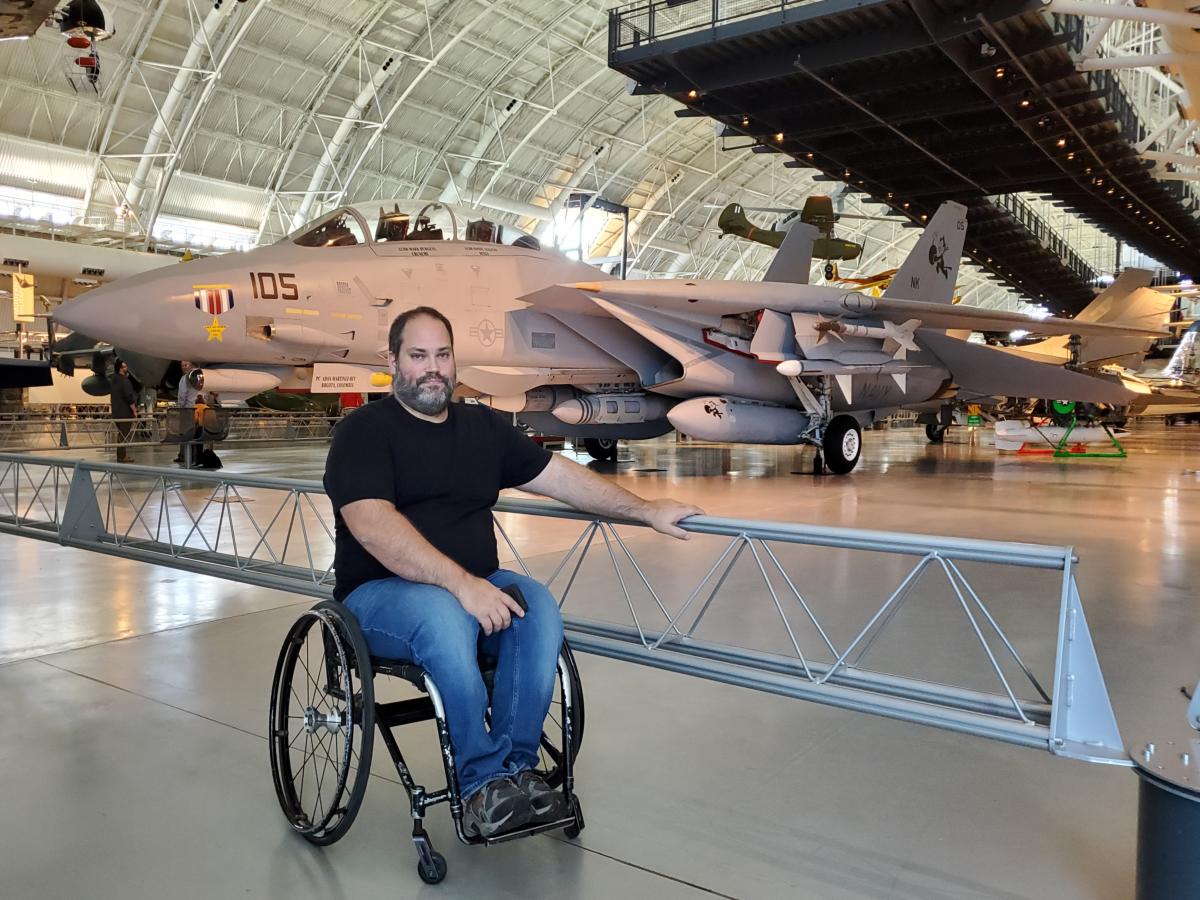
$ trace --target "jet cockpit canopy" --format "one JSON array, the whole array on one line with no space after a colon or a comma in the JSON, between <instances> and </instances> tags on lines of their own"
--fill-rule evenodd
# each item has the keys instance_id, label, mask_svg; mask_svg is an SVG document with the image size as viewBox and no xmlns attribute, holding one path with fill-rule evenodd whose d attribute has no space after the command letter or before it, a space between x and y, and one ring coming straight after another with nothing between
<instances>
[{"instance_id":1,"label":"jet cockpit canopy","mask_svg":"<svg viewBox=\"0 0 1200 900\"><path fill-rule=\"evenodd\" d=\"M283 240L303 247L335 247L398 242L463 241L499 244L541 250L538 238L513 226L500 224L478 211L436 202L390 201L384 204L364 203L342 207L303 227Z\"/></svg>"}]
</instances>

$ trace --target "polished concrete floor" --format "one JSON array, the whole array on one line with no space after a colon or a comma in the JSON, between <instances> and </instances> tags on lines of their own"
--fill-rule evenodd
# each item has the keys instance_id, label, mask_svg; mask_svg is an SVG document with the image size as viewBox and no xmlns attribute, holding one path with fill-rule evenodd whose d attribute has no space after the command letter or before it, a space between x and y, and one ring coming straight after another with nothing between
<instances>
[{"instance_id":1,"label":"polished concrete floor","mask_svg":"<svg viewBox=\"0 0 1200 900\"><path fill-rule=\"evenodd\" d=\"M431 813L431 829L451 868L445 884L427 888L416 878L403 796L394 774L378 764L359 821L339 844L321 851L287 833L271 788L264 734L270 675L283 633L308 599L18 538L0 536L0 797L0 896L17 898L134 897L554 897L959 898L1128 898L1133 894L1137 779L1127 770L1055 759L1048 754L757 693L593 657L580 657L589 718L578 778L589 826L577 842L547 836L488 850L458 846L442 808ZM868 433L863 464L851 477L814 479L792 449L645 443L597 469L646 496L688 498L717 515L1075 545L1080 590L1125 741L1179 735L1185 707L1177 689L1200 678L1200 605L1192 588L1200 574L1200 428L1145 425L1129 440L1129 459L1060 462L996 454L979 436L960 431L935 448L913 429ZM1028 591L1012 583L996 597L997 618L1032 643L1035 664L1052 662L1054 599L1032 575ZM935 678L964 660L933 620L915 615L880 652L892 667L907 662ZM320 477L322 446L232 448L223 454L228 472ZM779 621L749 614L765 593L749 579L741 589L745 608L714 605L708 635L737 642L775 639ZM629 542L653 580L677 574L685 586L702 575L700 547L635 536ZM859 598L840 579L878 576L870 562L845 561L829 551L822 614L834 618ZM432 738L410 744L418 772L437 771ZM543 550L564 549L576 535L541 530L534 536ZM137 461L167 463L170 450L136 450ZM605 577L599 569L580 574L593 588Z\"/></svg>"}]
</instances>

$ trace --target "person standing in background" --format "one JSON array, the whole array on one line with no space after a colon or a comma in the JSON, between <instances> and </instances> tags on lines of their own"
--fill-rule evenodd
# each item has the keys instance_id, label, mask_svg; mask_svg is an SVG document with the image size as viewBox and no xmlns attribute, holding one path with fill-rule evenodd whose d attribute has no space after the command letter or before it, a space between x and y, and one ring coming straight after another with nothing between
<instances>
[{"instance_id":1,"label":"person standing in background","mask_svg":"<svg viewBox=\"0 0 1200 900\"><path fill-rule=\"evenodd\" d=\"M122 360L117 360L111 384L110 394L111 406L111 416L115 421L118 437L118 444L116 458L118 462L130 462L126 447L133 429L134 421L137 417L136 402L136 392L129 376L129 365Z\"/></svg>"},{"instance_id":2,"label":"person standing in background","mask_svg":"<svg viewBox=\"0 0 1200 900\"><path fill-rule=\"evenodd\" d=\"M178 382L177 393L177 407L182 410L194 407L198 391L190 382L188 376L196 368L190 360L181 360L182 376ZM189 432L184 430L187 424L191 419L188 413L181 412L175 414L179 416L179 431L181 435ZM177 463L184 463L184 444L181 442L178 455L173 462Z\"/></svg>"}]
</instances>

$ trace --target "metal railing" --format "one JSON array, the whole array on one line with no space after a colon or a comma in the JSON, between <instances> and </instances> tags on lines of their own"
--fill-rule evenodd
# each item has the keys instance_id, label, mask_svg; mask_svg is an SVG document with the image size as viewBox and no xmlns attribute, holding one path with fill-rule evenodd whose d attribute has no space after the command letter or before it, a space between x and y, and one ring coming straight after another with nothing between
<instances>
[{"instance_id":1,"label":"metal railing","mask_svg":"<svg viewBox=\"0 0 1200 900\"><path fill-rule=\"evenodd\" d=\"M793 7L812 5L820 0L719 0L651 0L651 2L639 2L610 10L609 29L609 53L639 47L654 41L689 33L710 29L769 12L780 12Z\"/></svg>"},{"instance_id":2,"label":"metal railing","mask_svg":"<svg viewBox=\"0 0 1200 900\"><path fill-rule=\"evenodd\" d=\"M193 440L220 443L328 440L339 417L316 413L292 413L212 408L206 411L200 437L195 436L196 425L193 408L168 408L134 419L114 419L106 415L35 417L0 413L0 451L19 451L61 449L101 449L123 444L127 446L147 446L162 443L181 443ZM129 424L131 428L127 438L122 438L117 424Z\"/></svg>"},{"instance_id":3,"label":"metal railing","mask_svg":"<svg viewBox=\"0 0 1200 900\"><path fill-rule=\"evenodd\" d=\"M1015 194L1003 194L988 197L994 204L1008 212L1034 236L1042 246L1051 252L1084 283L1090 285L1096 284L1099 274L1092 266L1027 203Z\"/></svg>"},{"instance_id":4,"label":"metal railing","mask_svg":"<svg viewBox=\"0 0 1200 900\"><path fill-rule=\"evenodd\" d=\"M694 516L683 526L699 538L685 543L670 542L637 523L607 520L544 501L503 498L495 508L498 535L518 567L551 585L563 606L567 633L577 650L749 688L961 732L1095 762L1128 764L1080 603L1072 548ZM0 453L0 531L315 597L331 594L334 541L331 507L320 482L224 475ZM1019 594L1025 611L1038 591L1045 596L1043 628L1011 613L1005 601ZM956 638L976 653L978 665L963 673L946 650ZM933 644L896 651L895 639ZM562 538L573 521L581 529L570 543Z\"/></svg>"}]
</instances>

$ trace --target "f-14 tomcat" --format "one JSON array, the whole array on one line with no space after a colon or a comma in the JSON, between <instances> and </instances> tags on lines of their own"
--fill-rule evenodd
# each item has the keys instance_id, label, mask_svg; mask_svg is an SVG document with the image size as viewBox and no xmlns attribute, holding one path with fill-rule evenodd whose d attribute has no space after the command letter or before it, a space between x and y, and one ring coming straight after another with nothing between
<instances>
[{"instance_id":1,"label":"f-14 tomcat","mask_svg":"<svg viewBox=\"0 0 1200 900\"><path fill-rule=\"evenodd\" d=\"M467 223L463 235L450 209L428 206L417 215L342 207L276 244L138 275L92 291L58 309L55 320L124 350L199 363L198 386L228 399L305 384L322 391L383 389L387 385L386 338L389 322L402 310L422 304L438 307L454 324L460 381L539 430L585 439L594 456L607 454L617 438L649 438L675 429L702 440L812 445L834 473L850 472L859 460L862 427L900 407L917 408L960 396L1042 396L1102 403L1127 403L1131 392L1119 381L1019 357L953 337L946 329L1009 330L1019 327L1042 334L1157 334L1146 330L1051 318L1043 319L950 304L966 232L965 207L949 202L941 207L882 297L807 283L816 228L794 224L762 282L616 279L486 220Z\"/></svg>"}]
</instances>

